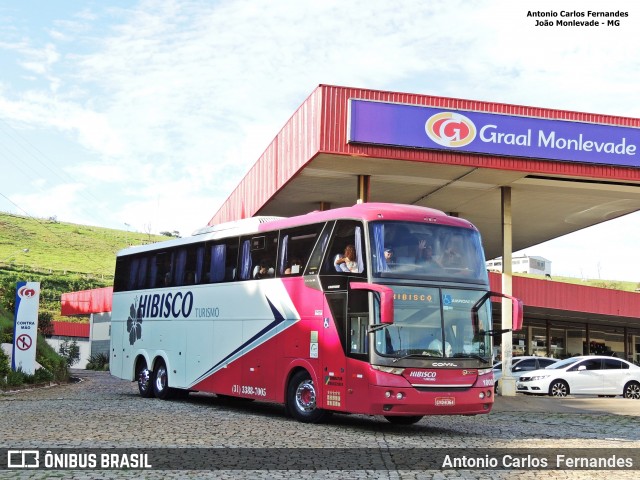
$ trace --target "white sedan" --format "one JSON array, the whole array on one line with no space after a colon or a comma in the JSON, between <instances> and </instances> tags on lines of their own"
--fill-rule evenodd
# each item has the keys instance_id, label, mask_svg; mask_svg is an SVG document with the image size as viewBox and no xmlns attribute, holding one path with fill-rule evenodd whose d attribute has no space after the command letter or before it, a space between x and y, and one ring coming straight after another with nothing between
<instances>
[{"instance_id":1,"label":"white sedan","mask_svg":"<svg viewBox=\"0 0 640 480\"><path fill-rule=\"evenodd\" d=\"M570 394L574 395L583 394L610 396L622 395L626 398L640 399L640 367L620 359L603 356L581 356L566 359L558 362L544 369L528 372L520 377L516 383L516 391L520 393L537 394L564 397Z\"/></svg>"}]
</instances>

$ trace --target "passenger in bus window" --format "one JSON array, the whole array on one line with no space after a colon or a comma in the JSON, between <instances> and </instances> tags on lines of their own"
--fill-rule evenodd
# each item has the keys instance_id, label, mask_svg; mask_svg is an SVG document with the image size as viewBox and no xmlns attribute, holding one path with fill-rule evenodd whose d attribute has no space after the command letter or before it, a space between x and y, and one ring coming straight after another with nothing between
<instances>
[{"instance_id":1,"label":"passenger in bus window","mask_svg":"<svg viewBox=\"0 0 640 480\"><path fill-rule=\"evenodd\" d=\"M269 270L270 268L268 260L264 259L260 261L259 265L255 267L254 272L253 278L255 279L259 279L268 278L269 276Z\"/></svg>"},{"instance_id":2,"label":"passenger in bus window","mask_svg":"<svg viewBox=\"0 0 640 480\"><path fill-rule=\"evenodd\" d=\"M451 236L447 242L441 258L441 263L444 268L465 268L468 266L464 255L465 251L463 239L461 235L457 234Z\"/></svg>"},{"instance_id":3,"label":"passenger in bus window","mask_svg":"<svg viewBox=\"0 0 640 480\"><path fill-rule=\"evenodd\" d=\"M421 239L423 240L419 240L415 259L415 263L422 266L427 267L435 267L439 268L440 264L436 260L433 255L433 248L431 244L425 239Z\"/></svg>"},{"instance_id":4,"label":"passenger in bus window","mask_svg":"<svg viewBox=\"0 0 640 480\"><path fill-rule=\"evenodd\" d=\"M347 272L358 273L358 267L355 248L352 244L346 246L345 250L343 255L339 256L335 261L335 265L343 270L342 265L345 267Z\"/></svg>"},{"instance_id":5,"label":"passenger in bus window","mask_svg":"<svg viewBox=\"0 0 640 480\"><path fill-rule=\"evenodd\" d=\"M302 262L299 258L295 257L293 257L290 263L287 267L284 272L284 275L295 275L301 273L302 266Z\"/></svg>"}]
</instances>

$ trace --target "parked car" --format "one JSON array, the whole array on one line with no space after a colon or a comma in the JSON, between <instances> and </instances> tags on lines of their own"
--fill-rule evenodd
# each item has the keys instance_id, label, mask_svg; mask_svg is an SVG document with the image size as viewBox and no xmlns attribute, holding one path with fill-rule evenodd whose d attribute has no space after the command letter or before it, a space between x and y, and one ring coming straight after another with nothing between
<instances>
[{"instance_id":1,"label":"parked car","mask_svg":"<svg viewBox=\"0 0 640 480\"><path fill-rule=\"evenodd\" d=\"M545 368L558 362L558 359L535 356L516 356L512 358L511 373L517 380L523 373ZM502 376L502 362L498 362L493 366L494 382L494 388L497 393L498 390L499 381Z\"/></svg>"},{"instance_id":2,"label":"parked car","mask_svg":"<svg viewBox=\"0 0 640 480\"><path fill-rule=\"evenodd\" d=\"M590 394L604 396L613 396L622 395L626 398L640 399L640 367L624 360L605 356L596 356L592 355L569 358L558 362L545 369L528 372L520 377L516 383L516 391L522 393L547 395L559 397L564 397L568 395Z\"/></svg>"}]
</instances>

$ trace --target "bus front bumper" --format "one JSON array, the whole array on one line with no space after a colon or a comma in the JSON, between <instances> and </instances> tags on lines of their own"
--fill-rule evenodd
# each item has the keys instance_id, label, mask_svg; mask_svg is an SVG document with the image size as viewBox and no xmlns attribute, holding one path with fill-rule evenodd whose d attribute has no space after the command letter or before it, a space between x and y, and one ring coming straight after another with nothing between
<instances>
[{"instance_id":1,"label":"bus front bumper","mask_svg":"<svg viewBox=\"0 0 640 480\"><path fill-rule=\"evenodd\" d=\"M493 387L473 387L463 390L441 389L419 389L412 387L396 387L376 386L370 385L371 414L389 416L404 415L467 415L486 414L491 411L494 401Z\"/></svg>"}]
</instances>

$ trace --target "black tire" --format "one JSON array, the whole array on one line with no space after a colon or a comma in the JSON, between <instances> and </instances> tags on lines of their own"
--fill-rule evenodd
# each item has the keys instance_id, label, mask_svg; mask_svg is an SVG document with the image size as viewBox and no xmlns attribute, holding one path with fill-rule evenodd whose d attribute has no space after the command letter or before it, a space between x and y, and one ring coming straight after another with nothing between
<instances>
[{"instance_id":1,"label":"black tire","mask_svg":"<svg viewBox=\"0 0 640 480\"><path fill-rule=\"evenodd\" d=\"M624 398L635 399L640 399L640 383L633 381L626 383L624 388L623 393Z\"/></svg>"},{"instance_id":2,"label":"black tire","mask_svg":"<svg viewBox=\"0 0 640 480\"><path fill-rule=\"evenodd\" d=\"M398 425L411 425L416 423L420 421L424 416L385 416L386 420L393 424Z\"/></svg>"},{"instance_id":3,"label":"black tire","mask_svg":"<svg viewBox=\"0 0 640 480\"><path fill-rule=\"evenodd\" d=\"M549 396L560 397L566 397L570 392L569 385L565 381L561 380L555 380L550 384L549 391Z\"/></svg>"},{"instance_id":4,"label":"black tire","mask_svg":"<svg viewBox=\"0 0 640 480\"><path fill-rule=\"evenodd\" d=\"M295 419L304 423L316 423L321 421L327 415L326 411L317 407L317 393L311 377L307 371L303 370L293 375L288 385L287 392L287 409L290 415Z\"/></svg>"},{"instance_id":5,"label":"black tire","mask_svg":"<svg viewBox=\"0 0 640 480\"><path fill-rule=\"evenodd\" d=\"M156 397L160 399L165 400L171 398L173 392L171 388L169 388L168 377L168 372L165 363L162 359L157 360L153 375L153 392Z\"/></svg>"},{"instance_id":6,"label":"black tire","mask_svg":"<svg viewBox=\"0 0 640 480\"><path fill-rule=\"evenodd\" d=\"M145 359L140 359L136 366L136 377L138 385L139 393L142 398L152 398L154 395L152 380L153 376L152 372L148 370Z\"/></svg>"}]
</instances>

